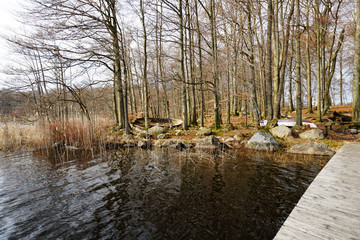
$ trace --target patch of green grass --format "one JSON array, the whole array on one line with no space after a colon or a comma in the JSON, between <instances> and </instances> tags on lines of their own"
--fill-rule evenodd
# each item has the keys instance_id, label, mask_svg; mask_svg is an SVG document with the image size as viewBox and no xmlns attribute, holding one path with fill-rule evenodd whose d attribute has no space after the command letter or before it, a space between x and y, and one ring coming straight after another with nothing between
<instances>
[{"instance_id":1,"label":"patch of green grass","mask_svg":"<svg viewBox=\"0 0 360 240\"><path fill-rule=\"evenodd\" d=\"M329 146L329 147L334 148L338 148L343 146L344 144L344 140L335 140L329 139L325 139L320 142L322 142Z\"/></svg>"}]
</instances>

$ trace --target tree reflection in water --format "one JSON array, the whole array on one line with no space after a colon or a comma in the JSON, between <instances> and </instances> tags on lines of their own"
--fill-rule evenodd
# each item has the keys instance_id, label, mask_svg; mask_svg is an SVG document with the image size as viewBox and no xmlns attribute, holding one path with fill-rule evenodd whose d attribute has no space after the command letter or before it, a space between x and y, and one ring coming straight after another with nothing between
<instances>
[{"instance_id":1,"label":"tree reflection in water","mask_svg":"<svg viewBox=\"0 0 360 240\"><path fill-rule=\"evenodd\" d=\"M0 222L4 224L0 229L0 236L4 238L49 239L57 238L106 239L272 239L307 187L328 159L321 158L303 158L295 159L291 156L276 154L245 153L241 151L218 152L214 151L180 151L169 149L156 149L152 151L123 149L112 153L109 157L93 158L88 155L72 155L55 160L29 154L21 158L0 156L0 168L3 184L0 188L2 199L0 203Z\"/></svg>"}]
</instances>

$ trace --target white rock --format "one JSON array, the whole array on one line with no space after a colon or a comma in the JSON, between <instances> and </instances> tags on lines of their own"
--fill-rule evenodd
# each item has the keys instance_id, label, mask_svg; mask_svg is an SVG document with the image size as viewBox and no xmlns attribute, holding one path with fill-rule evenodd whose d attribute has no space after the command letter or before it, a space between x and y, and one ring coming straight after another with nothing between
<instances>
[{"instance_id":1,"label":"white rock","mask_svg":"<svg viewBox=\"0 0 360 240\"><path fill-rule=\"evenodd\" d=\"M281 125L279 126L278 126L274 128L270 129L270 131L274 136L279 137L281 138L290 137L292 133L290 129L288 127Z\"/></svg>"}]
</instances>

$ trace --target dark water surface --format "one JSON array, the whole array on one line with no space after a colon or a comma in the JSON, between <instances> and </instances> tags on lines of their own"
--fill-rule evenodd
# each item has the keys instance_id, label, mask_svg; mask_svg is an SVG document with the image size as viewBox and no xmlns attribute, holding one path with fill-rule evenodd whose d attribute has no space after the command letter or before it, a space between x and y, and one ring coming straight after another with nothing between
<instances>
[{"instance_id":1,"label":"dark water surface","mask_svg":"<svg viewBox=\"0 0 360 240\"><path fill-rule=\"evenodd\" d=\"M62 158L50 157L30 153L10 154L0 153L0 239L230 239L272 239L303 193L328 159L298 157L282 155L262 155L254 153L245 155L242 151L218 152L179 152L175 150L156 149L152 151L136 150L123 150L98 158L85 154L81 157L71 156Z\"/></svg>"}]
</instances>

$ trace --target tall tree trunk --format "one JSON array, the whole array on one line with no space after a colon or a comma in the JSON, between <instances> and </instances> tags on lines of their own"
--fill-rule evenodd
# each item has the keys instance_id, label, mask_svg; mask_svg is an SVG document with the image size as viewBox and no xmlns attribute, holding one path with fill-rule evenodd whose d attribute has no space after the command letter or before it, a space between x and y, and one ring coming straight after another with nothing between
<instances>
[{"instance_id":1,"label":"tall tree trunk","mask_svg":"<svg viewBox=\"0 0 360 240\"><path fill-rule=\"evenodd\" d=\"M306 22L307 31L306 46L306 71L307 91L307 105L308 111L309 113L313 113L312 104L312 92L311 73L311 66L310 47L310 40L311 42L310 35L310 26L309 22L310 14L310 0L307 0Z\"/></svg>"},{"instance_id":2,"label":"tall tree trunk","mask_svg":"<svg viewBox=\"0 0 360 240\"><path fill-rule=\"evenodd\" d=\"M321 49L321 33L320 12L320 0L315 0L315 4L316 22L316 36L317 64L317 121L321 122L322 121L321 116L322 118L322 103L321 105L322 99L322 72L321 68L322 64Z\"/></svg>"},{"instance_id":3,"label":"tall tree trunk","mask_svg":"<svg viewBox=\"0 0 360 240\"><path fill-rule=\"evenodd\" d=\"M301 87L301 55L300 48L300 4L299 0L296 0L296 126L298 127L302 126L302 106Z\"/></svg>"},{"instance_id":4,"label":"tall tree trunk","mask_svg":"<svg viewBox=\"0 0 360 240\"><path fill-rule=\"evenodd\" d=\"M159 8L160 6L160 12L159 31L159 46L157 64L159 69L160 75L160 79L162 87L164 94L165 108L166 116L169 120L170 118L170 105L166 84L164 77L163 58L163 49L162 45L163 27L163 1L159 0L160 2Z\"/></svg>"},{"instance_id":5,"label":"tall tree trunk","mask_svg":"<svg viewBox=\"0 0 360 240\"><path fill-rule=\"evenodd\" d=\"M214 121L215 129L219 129L220 127L221 122L220 111L218 83L218 59L217 40L216 25L215 0L210 0L210 14L209 18L210 18L211 40L212 65L213 83L214 106Z\"/></svg>"},{"instance_id":6,"label":"tall tree trunk","mask_svg":"<svg viewBox=\"0 0 360 240\"><path fill-rule=\"evenodd\" d=\"M283 40L281 46L282 46L281 50L281 54L279 60L278 69L279 67L278 74L278 85L274 92L277 92L277 96L275 99L274 114L274 118L280 118L281 103L283 99L282 97L284 93L285 83L285 76L286 66L288 55L288 51L290 38L291 26L291 21L293 16L294 10L294 6L295 0L291 1L290 11L287 18L286 24L285 24L283 19L281 16L281 23L280 21L281 26L285 26L285 33L283 28L282 32L281 30ZM281 3L281 9L283 9L283 3Z\"/></svg>"},{"instance_id":7,"label":"tall tree trunk","mask_svg":"<svg viewBox=\"0 0 360 240\"><path fill-rule=\"evenodd\" d=\"M352 118L353 116L353 121L360 121L360 69L360 0L357 0L356 15L356 25L355 46L354 66L353 87L353 111Z\"/></svg>"},{"instance_id":8,"label":"tall tree trunk","mask_svg":"<svg viewBox=\"0 0 360 240\"><path fill-rule=\"evenodd\" d=\"M189 114L189 120L190 120L189 124L195 126L197 125L196 104L196 90L195 88L196 84L194 70L194 63L195 59L194 54L194 40L193 33L192 16L190 10L191 8L189 0L186 0L186 20L187 24L188 40L189 64L187 65L189 65L188 69L189 73L188 75L190 80L191 85L191 89L189 89L189 99L190 103Z\"/></svg>"},{"instance_id":9,"label":"tall tree trunk","mask_svg":"<svg viewBox=\"0 0 360 240\"><path fill-rule=\"evenodd\" d=\"M292 73L293 75L292 69L293 71L292 66L293 58L291 55L289 62L290 60L289 65L289 96L288 94L289 100L289 111L292 112L294 111L293 97L292 90Z\"/></svg>"},{"instance_id":10,"label":"tall tree trunk","mask_svg":"<svg viewBox=\"0 0 360 240\"><path fill-rule=\"evenodd\" d=\"M249 44L249 48L250 56L249 54L250 69L251 73L250 74L250 78L251 100L254 119L256 126L260 126L260 114L257 101L256 82L255 70L254 51L254 40L253 38L254 34L252 28L252 21L251 23L252 13L250 3L247 3L248 15L247 14L248 22L248 28Z\"/></svg>"},{"instance_id":11,"label":"tall tree trunk","mask_svg":"<svg viewBox=\"0 0 360 240\"><path fill-rule=\"evenodd\" d=\"M148 88L147 69L148 60L147 49L147 35L145 21L145 15L143 3L143 0L140 0L140 6L141 20L143 31L143 54L144 59L143 74L143 81L144 101L144 121L145 129L149 129L149 103Z\"/></svg>"},{"instance_id":12,"label":"tall tree trunk","mask_svg":"<svg viewBox=\"0 0 360 240\"><path fill-rule=\"evenodd\" d=\"M154 117L160 118L162 114L160 112L160 106L162 101L160 99L160 88L159 90L160 84L160 67L159 63L160 57L159 35L160 29L159 31L160 27L159 13L158 9L159 1L157 0L156 3L156 13L155 32L155 49L156 59L155 76L156 97L157 101L157 116Z\"/></svg>"},{"instance_id":13,"label":"tall tree trunk","mask_svg":"<svg viewBox=\"0 0 360 240\"><path fill-rule=\"evenodd\" d=\"M122 32L120 27L119 30L119 34L122 40L121 41L121 52L123 56L122 58L124 73L124 116L125 120L124 122L125 132L126 134L130 134L129 116L128 103L128 94L132 95L131 92L130 84L132 80L131 79L130 61L127 53L126 44L126 39L124 34Z\"/></svg>"},{"instance_id":14,"label":"tall tree trunk","mask_svg":"<svg viewBox=\"0 0 360 240\"><path fill-rule=\"evenodd\" d=\"M273 109L272 98L273 96L272 91L273 93L272 84L272 25L273 25L272 21L273 17L273 13L272 0L268 0L268 12L267 10L268 15L268 19L267 40L267 67L268 71L267 74L266 89L267 109L268 119L269 121L273 119Z\"/></svg>"},{"instance_id":15,"label":"tall tree trunk","mask_svg":"<svg viewBox=\"0 0 360 240\"><path fill-rule=\"evenodd\" d=\"M279 21L279 1L277 0L273 0L272 13L272 62L273 90L273 102L276 105L272 107L274 112L273 114L273 118L278 118L280 114L280 110L278 113L276 109L277 104L276 104L279 100L280 103L280 96L281 98L280 91L280 71L279 73L280 65L280 54L279 25L278 27Z\"/></svg>"},{"instance_id":16,"label":"tall tree trunk","mask_svg":"<svg viewBox=\"0 0 360 240\"><path fill-rule=\"evenodd\" d=\"M195 5L196 23L197 39L198 41L197 46L198 44L199 63L199 73L200 93L200 103L201 107L200 116L200 126L203 127L204 127L204 122L205 106L205 102L203 86L204 83L203 78L202 56L201 36L199 20L198 9L197 1L195 1Z\"/></svg>"},{"instance_id":17,"label":"tall tree trunk","mask_svg":"<svg viewBox=\"0 0 360 240\"><path fill-rule=\"evenodd\" d=\"M229 35L226 28L226 22L224 22L223 25L223 29L225 37L226 53L226 94L227 98L226 105L226 126L229 126L231 123L231 102L230 85L232 76L231 69L231 53L229 39Z\"/></svg>"},{"instance_id":18,"label":"tall tree trunk","mask_svg":"<svg viewBox=\"0 0 360 240\"><path fill-rule=\"evenodd\" d=\"M343 49L342 47L340 54L339 66L340 76L339 84L340 86L340 105L343 105Z\"/></svg>"},{"instance_id":19,"label":"tall tree trunk","mask_svg":"<svg viewBox=\"0 0 360 240\"><path fill-rule=\"evenodd\" d=\"M183 8L183 4L182 0L178 0L178 8L179 14L178 12L179 20L179 32L180 62L180 79L182 82L182 103L183 107L182 111L183 119L183 126L184 130L188 130L188 118L187 97L187 85L185 77L185 51L184 46L185 48L184 37L184 29Z\"/></svg>"},{"instance_id":20,"label":"tall tree trunk","mask_svg":"<svg viewBox=\"0 0 360 240\"><path fill-rule=\"evenodd\" d=\"M116 98L118 108L118 115L119 127L121 128L125 128L125 111L124 102L123 87L121 69L120 46L119 44L118 25L116 14L116 0L112 0L108 2L110 10L111 16L111 23L109 27L110 33L111 31L112 40L113 56L114 78L116 82L117 89L115 90L117 91Z\"/></svg>"}]
</instances>

